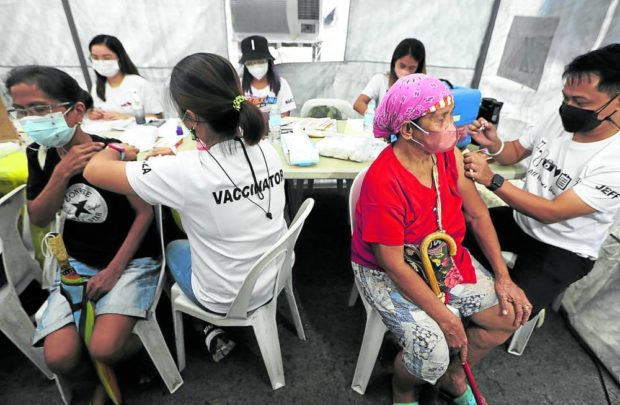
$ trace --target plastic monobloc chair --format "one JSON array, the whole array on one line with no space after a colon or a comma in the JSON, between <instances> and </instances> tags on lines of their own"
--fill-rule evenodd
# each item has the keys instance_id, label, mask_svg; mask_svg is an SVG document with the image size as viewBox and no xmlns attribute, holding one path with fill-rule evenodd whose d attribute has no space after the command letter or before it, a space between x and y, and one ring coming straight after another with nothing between
<instances>
[{"instance_id":1,"label":"plastic monobloc chair","mask_svg":"<svg viewBox=\"0 0 620 405\"><path fill-rule=\"evenodd\" d=\"M36 348L32 346L32 337L35 330L34 326L19 300L19 294L34 280L41 282L41 269L39 265L29 254L18 231L18 220L25 204L25 195L24 191L25 185L18 187L0 199L0 237L2 248L2 258L7 280L6 284L0 286L0 329L41 371L47 378L52 379L53 375L45 363L42 348Z\"/></svg>"},{"instance_id":2,"label":"plastic monobloc chair","mask_svg":"<svg viewBox=\"0 0 620 405\"><path fill-rule=\"evenodd\" d=\"M351 295L354 298L351 304L351 297L349 301L351 307L360 295L366 312L366 325L351 387L356 392L362 395L364 394L375 363L385 334L388 330L379 314L367 301L363 294L359 294L360 287L356 277L354 277L354 283ZM367 169L367 168L358 173L351 186L349 196L349 216L352 234L355 227L355 211L361 188Z\"/></svg>"},{"instance_id":3,"label":"plastic monobloc chair","mask_svg":"<svg viewBox=\"0 0 620 405\"><path fill-rule=\"evenodd\" d=\"M218 326L251 326L254 331L262 357L268 373L272 388L275 390L285 386L285 381L279 339L276 322L277 300L279 294L284 289L299 339L306 339L293 291L292 282L292 272L294 247L304 224L314 205L314 200L308 197L301 206L287 231L276 244L260 257L250 270L231 306L225 315L215 314L204 309L186 297L176 283L172 288L172 306L178 362L181 371L185 368L185 355L183 321L182 314L184 313ZM273 298L268 302L253 310L249 309L250 300L256 281L267 267L276 260L279 266L273 289Z\"/></svg>"},{"instance_id":4,"label":"plastic monobloc chair","mask_svg":"<svg viewBox=\"0 0 620 405\"><path fill-rule=\"evenodd\" d=\"M161 266L155 297L150 309L148 311L145 319L141 319L136 322L133 331L140 339L145 349L149 355L168 390L172 394L183 384L183 380L165 341L164 337L157 321L155 311L164 286L166 276L165 269L166 264L163 232L162 215L162 209L161 205L154 206L156 224L159 232L161 249L162 249ZM67 405L71 404L72 394L69 383L65 378L59 376L55 376L57 386L61 395L63 402Z\"/></svg>"}]
</instances>

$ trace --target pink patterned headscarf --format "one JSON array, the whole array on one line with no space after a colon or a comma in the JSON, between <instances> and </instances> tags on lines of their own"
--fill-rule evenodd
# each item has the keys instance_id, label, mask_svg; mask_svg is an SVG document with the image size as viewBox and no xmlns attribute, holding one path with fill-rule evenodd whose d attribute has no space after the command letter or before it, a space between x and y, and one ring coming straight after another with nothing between
<instances>
[{"instance_id":1,"label":"pink patterned headscarf","mask_svg":"<svg viewBox=\"0 0 620 405\"><path fill-rule=\"evenodd\" d=\"M401 126L404 122L411 121L449 105L453 104L453 98L448 88L439 79L419 73L409 75L400 79L393 84L382 99L376 111L373 126L375 137L388 137L399 132Z\"/></svg>"}]
</instances>

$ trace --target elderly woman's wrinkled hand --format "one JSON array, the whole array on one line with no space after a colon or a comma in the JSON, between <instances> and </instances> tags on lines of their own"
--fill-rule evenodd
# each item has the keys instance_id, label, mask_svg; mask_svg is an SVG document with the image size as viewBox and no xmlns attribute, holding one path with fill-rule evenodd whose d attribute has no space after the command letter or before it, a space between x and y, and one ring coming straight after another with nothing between
<instances>
[{"instance_id":1,"label":"elderly woman's wrinkled hand","mask_svg":"<svg viewBox=\"0 0 620 405\"><path fill-rule=\"evenodd\" d=\"M449 317L445 320L437 323L444 334L447 344L450 349L458 350L460 353L460 358L463 364L467 359L467 336L461 320L460 318L450 312Z\"/></svg>"},{"instance_id":2,"label":"elderly woman's wrinkled hand","mask_svg":"<svg viewBox=\"0 0 620 405\"><path fill-rule=\"evenodd\" d=\"M487 161L487 155L479 152L470 152L464 154L464 166L465 170L464 172L465 176L485 186L490 186L494 172L491 170Z\"/></svg>"},{"instance_id":3,"label":"elderly woman's wrinkled hand","mask_svg":"<svg viewBox=\"0 0 620 405\"><path fill-rule=\"evenodd\" d=\"M532 306L522 289L517 286L509 277L508 279L498 280L495 281L495 290L498 297L503 315L509 315L508 307L512 304L515 313L514 326L524 325L528 321L532 311Z\"/></svg>"}]
</instances>

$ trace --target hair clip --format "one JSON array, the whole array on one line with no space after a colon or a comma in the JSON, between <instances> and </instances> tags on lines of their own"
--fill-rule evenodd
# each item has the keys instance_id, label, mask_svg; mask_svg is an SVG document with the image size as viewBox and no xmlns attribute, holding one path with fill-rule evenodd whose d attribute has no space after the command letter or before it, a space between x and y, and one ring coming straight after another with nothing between
<instances>
[{"instance_id":1,"label":"hair clip","mask_svg":"<svg viewBox=\"0 0 620 405\"><path fill-rule=\"evenodd\" d=\"M246 99L243 95L239 95L235 97L233 101L233 107L236 111L240 111L242 102L246 101Z\"/></svg>"}]
</instances>

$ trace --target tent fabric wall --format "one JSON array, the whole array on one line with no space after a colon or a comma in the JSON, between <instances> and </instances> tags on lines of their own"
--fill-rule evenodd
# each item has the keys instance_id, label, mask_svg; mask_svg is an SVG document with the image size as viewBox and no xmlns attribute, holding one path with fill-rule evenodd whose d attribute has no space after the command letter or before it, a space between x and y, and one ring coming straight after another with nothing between
<instances>
[{"instance_id":1,"label":"tent fabric wall","mask_svg":"<svg viewBox=\"0 0 620 405\"><path fill-rule=\"evenodd\" d=\"M523 2L502 1L500 7L483 73L480 88L484 97L492 97L504 102L499 129L504 139L514 139L531 130L534 125L550 116L556 115L561 102L562 74L564 66L576 56L590 50L594 44L609 6L609 0L592 0L587 2L558 0L539 0ZM504 78L497 74L509 31L515 16L559 17L560 21L554 36L545 65L541 82L536 90Z\"/></svg>"},{"instance_id":2,"label":"tent fabric wall","mask_svg":"<svg viewBox=\"0 0 620 405\"><path fill-rule=\"evenodd\" d=\"M620 0L549 0L501 1L482 72L480 88L484 97L493 97L504 102L499 128L503 139L514 139L551 117L553 125L559 125L557 110L561 102L562 75L563 67L576 56L598 46L620 41ZM413 0L406 2L395 0L359 0L351 2L344 62L281 64L277 70L291 85L299 111L306 99L321 97L343 98L352 104L373 74L386 71L394 48L405 37L415 37L424 42L427 50L428 73L449 80L455 84L468 86L472 82L495 0ZM186 0L182 2L167 0L65 0L71 8L82 51L88 56L88 43L96 34L105 33L119 37L143 76L153 82L164 100L167 82L173 66L183 57L195 52L212 52L228 57L229 32L225 8L226 0ZM29 64L39 64L59 67L74 77L85 87L85 82L61 0L0 0L0 28L2 35L0 58L0 80L4 80L10 68ZM607 242L594 271L567 291L564 301L571 323L620 382L620 333L616 326L619 310L616 303L620 288L620 245L612 236ZM498 73L514 17L547 17L558 22L548 49L540 82L534 89L505 78ZM167 116L176 116L169 103L164 103Z\"/></svg>"}]
</instances>

